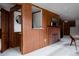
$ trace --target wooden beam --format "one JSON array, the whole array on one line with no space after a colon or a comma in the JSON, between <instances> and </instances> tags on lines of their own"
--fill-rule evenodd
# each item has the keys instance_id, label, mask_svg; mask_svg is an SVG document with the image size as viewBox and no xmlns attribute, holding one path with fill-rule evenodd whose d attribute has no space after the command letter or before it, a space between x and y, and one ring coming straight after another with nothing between
<instances>
[{"instance_id":1,"label":"wooden beam","mask_svg":"<svg viewBox=\"0 0 79 59\"><path fill-rule=\"evenodd\" d=\"M21 9L21 5L16 4L14 7L10 8L10 11L18 11L16 10Z\"/></svg>"},{"instance_id":2,"label":"wooden beam","mask_svg":"<svg viewBox=\"0 0 79 59\"><path fill-rule=\"evenodd\" d=\"M42 11L37 11L32 13L33 14L40 12Z\"/></svg>"}]
</instances>

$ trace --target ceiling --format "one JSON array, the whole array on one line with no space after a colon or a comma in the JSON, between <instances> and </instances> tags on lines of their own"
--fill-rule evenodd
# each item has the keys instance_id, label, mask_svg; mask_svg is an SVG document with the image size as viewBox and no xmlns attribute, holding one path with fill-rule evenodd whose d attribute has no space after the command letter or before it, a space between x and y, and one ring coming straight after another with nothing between
<instances>
[{"instance_id":1,"label":"ceiling","mask_svg":"<svg viewBox=\"0 0 79 59\"><path fill-rule=\"evenodd\" d=\"M32 13L42 10L40 8L33 6L32 7Z\"/></svg>"},{"instance_id":2,"label":"ceiling","mask_svg":"<svg viewBox=\"0 0 79 59\"><path fill-rule=\"evenodd\" d=\"M60 18L67 19L71 19L69 20L74 19L79 19L79 3L32 3L43 8L51 11L60 15L62 17ZM0 8L3 8L9 11L10 11L10 8L16 4L10 3L0 3ZM34 7L33 6L33 8L34 8Z\"/></svg>"},{"instance_id":3,"label":"ceiling","mask_svg":"<svg viewBox=\"0 0 79 59\"><path fill-rule=\"evenodd\" d=\"M14 6L16 4L12 3L0 3L0 8L4 8L5 10L10 11L10 8Z\"/></svg>"},{"instance_id":4,"label":"ceiling","mask_svg":"<svg viewBox=\"0 0 79 59\"><path fill-rule=\"evenodd\" d=\"M64 19L69 19L70 20L75 19L79 19L79 3L37 3L39 4L35 3L34 4L46 9L47 9L53 12L58 14Z\"/></svg>"}]
</instances>

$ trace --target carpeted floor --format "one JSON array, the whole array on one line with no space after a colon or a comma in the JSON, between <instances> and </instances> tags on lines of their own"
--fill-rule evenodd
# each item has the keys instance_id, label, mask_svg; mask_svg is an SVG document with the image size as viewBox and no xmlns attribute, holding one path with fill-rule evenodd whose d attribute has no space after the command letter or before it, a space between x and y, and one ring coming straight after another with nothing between
<instances>
[{"instance_id":1,"label":"carpeted floor","mask_svg":"<svg viewBox=\"0 0 79 59\"><path fill-rule=\"evenodd\" d=\"M61 41L46 47L39 49L24 55L25 56L79 56L79 40L77 40L77 52L75 47L74 44L71 46L70 45L70 39L71 41L70 37L66 36L65 37L61 39ZM1 57L2 56L22 56L18 47L16 48L12 48L7 50L1 54L0 52Z\"/></svg>"},{"instance_id":2,"label":"carpeted floor","mask_svg":"<svg viewBox=\"0 0 79 59\"><path fill-rule=\"evenodd\" d=\"M61 43L62 41L61 45L63 45L58 49L55 51L50 53L49 55L52 56L79 56L79 40L76 40L77 46L77 51L74 44L74 42L72 46L70 46L70 39L71 41L70 37L64 37L63 39L62 37Z\"/></svg>"}]
</instances>

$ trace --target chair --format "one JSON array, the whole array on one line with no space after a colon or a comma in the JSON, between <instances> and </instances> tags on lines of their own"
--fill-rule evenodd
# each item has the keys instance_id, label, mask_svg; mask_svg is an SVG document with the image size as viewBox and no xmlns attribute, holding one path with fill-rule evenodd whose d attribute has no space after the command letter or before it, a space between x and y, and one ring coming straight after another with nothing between
<instances>
[{"instance_id":1,"label":"chair","mask_svg":"<svg viewBox=\"0 0 79 59\"><path fill-rule=\"evenodd\" d=\"M71 40L70 47L74 41L75 45L76 51L77 49L76 39L74 38L70 35Z\"/></svg>"}]
</instances>

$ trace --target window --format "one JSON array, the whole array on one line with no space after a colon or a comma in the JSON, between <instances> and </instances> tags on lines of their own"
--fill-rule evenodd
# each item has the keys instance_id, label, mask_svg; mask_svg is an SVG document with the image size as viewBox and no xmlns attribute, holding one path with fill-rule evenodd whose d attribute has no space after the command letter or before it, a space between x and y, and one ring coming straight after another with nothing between
<instances>
[{"instance_id":1,"label":"window","mask_svg":"<svg viewBox=\"0 0 79 59\"><path fill-rule=\"evenodd\" d=\"M32 28L39 28L37 29L42 28L42 10L38 8L33 6L32 9Z\"/></svg>"}]
</instances>

